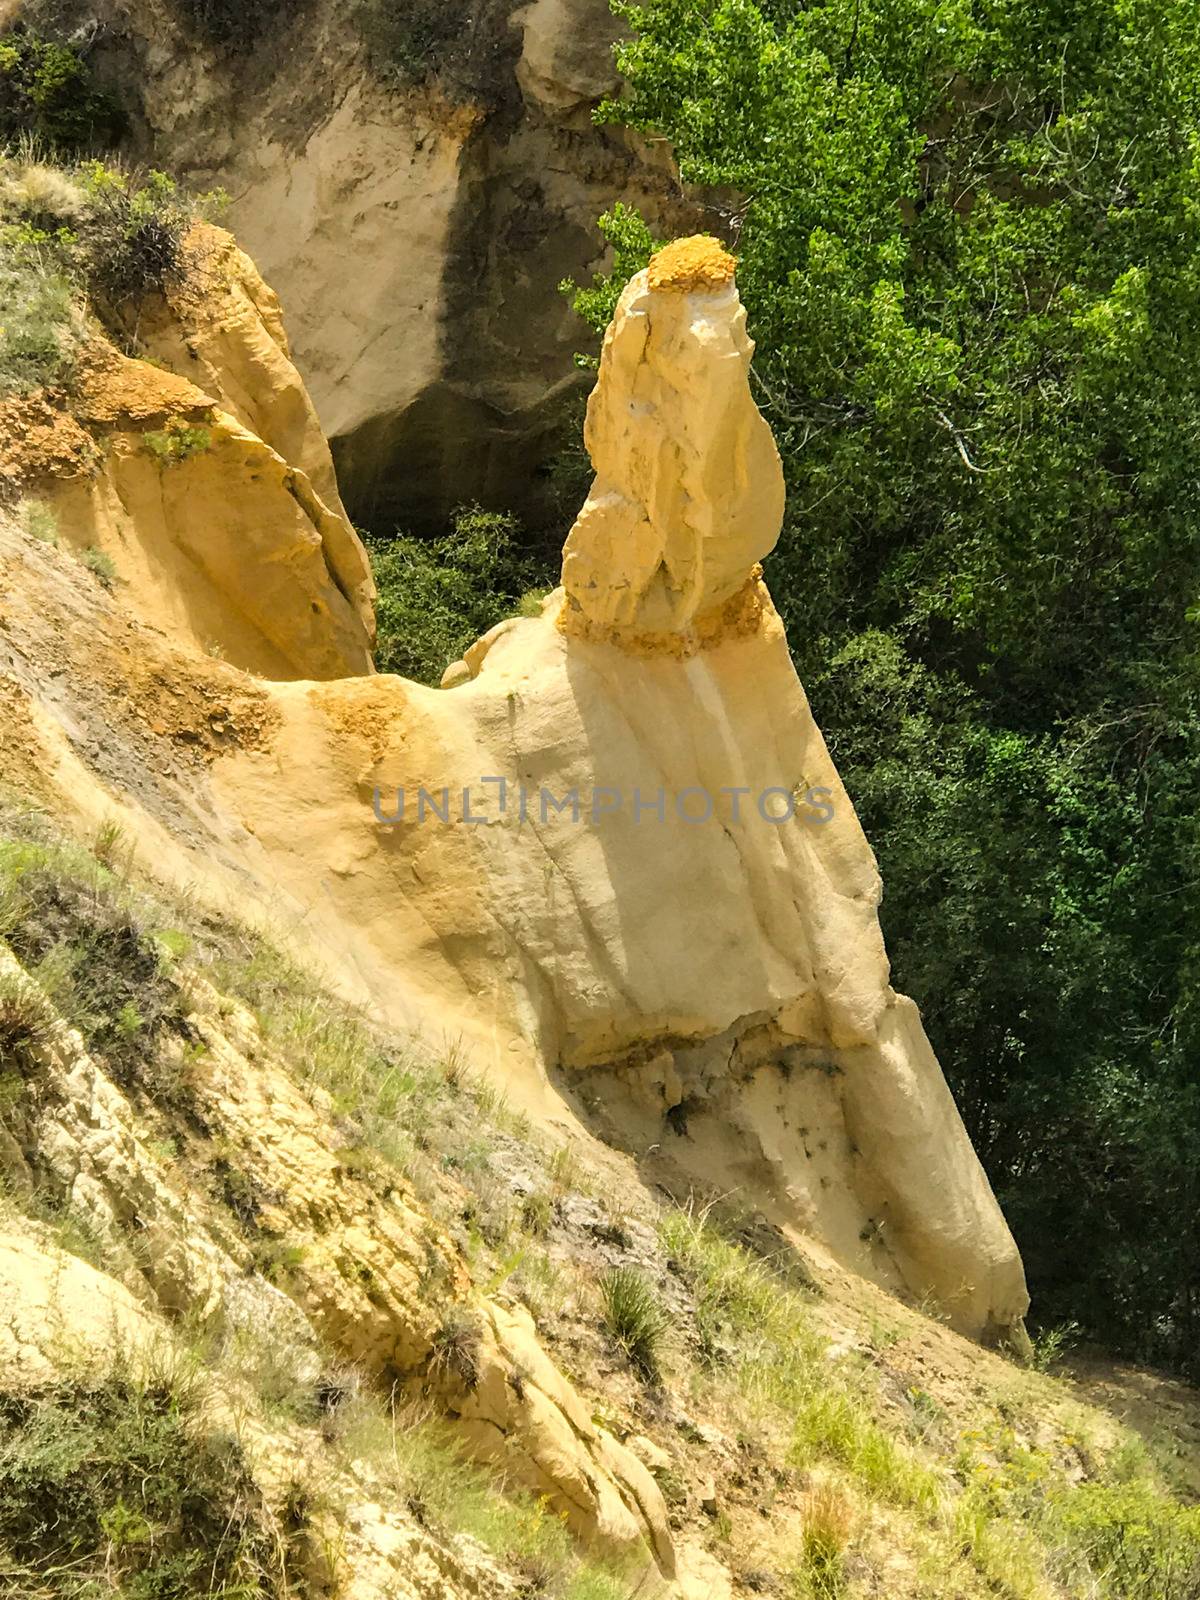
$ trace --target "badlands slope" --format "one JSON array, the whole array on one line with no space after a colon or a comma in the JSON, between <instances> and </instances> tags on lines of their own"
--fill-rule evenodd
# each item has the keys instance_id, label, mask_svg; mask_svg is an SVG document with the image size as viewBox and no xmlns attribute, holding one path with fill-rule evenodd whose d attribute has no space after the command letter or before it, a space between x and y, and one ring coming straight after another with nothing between
<instances>
[{"instance_id":1,"label":"badlands slope","mask_svg":"<svg viewBox=\"0 0 1200 1600\"><path fill-rule=\"evenodd\" d=\"M72 1405L169 1403L193 1440L233 1439L212 1503L234 1484L251 1593L440 1594L683 1592L1092 1594L1098 1568L1061 1508L1079 1486L1138 1494L1170 1521L1157 1470L1105 1412L970 1340L1026 1353L1022 1267L911 1002L889 988L874 860L812 718L761 574L783 512L780 463L747 386L751 348L729 258L703 238L668 248L628 286L606 340L587 430L596 476L541 617L501 624L431 689L371 672L371 581L270 291L226 235L195 230L186 281L142 319L142 360L120 355L97 333L78 390L0 404L0 451L15 510L0 523L0 736L6 764L0 962L0 1274L4 1311L0 1345L0 1550L16 1595L46 1594L56 1512L14 1500L13 1452ZM118 1537L111 1503L98 1520L102 1570L119 1575L187 1528ZM53 515L56 544L29 533L31 503Z\"/></svg>"}]
</instances>

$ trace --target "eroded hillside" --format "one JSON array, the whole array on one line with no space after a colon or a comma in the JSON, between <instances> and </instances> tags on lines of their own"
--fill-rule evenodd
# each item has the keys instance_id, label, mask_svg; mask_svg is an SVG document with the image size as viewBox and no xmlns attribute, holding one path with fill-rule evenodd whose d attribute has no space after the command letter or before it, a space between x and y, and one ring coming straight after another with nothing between
<instances>
[{"instance_id":1,"label":"eroded hillside","mask_svg":"<svg viewBox=\"0 0 1200 1600\"><path fill-rule=\"evenodd\" d=\"M783 499L777 455L747 386L752 351L728 256L702 238L665 251L627 289L607 338L587 433L597 476L541 615L506 621L452 666L440 691L370 672L371 582L271 295L227 235L189 221L174 272L138 298L132 325L80 277L40 359L51 371L0 402L7 503L0 521L0 730L7 788L0 853L0 1281L0 1569L13 1594L545 1594L583 1600L624 1592L1059 1596L1195 1594L1200 1547L1197 1513L1172 1496L1172 1466L1073 1388L1027 1369L1022 1267L911 1004L889 987L874 861L810 713L757 564L776 538ZM83 238L101 178L12 159L1 173L9 206L72 206Z\"/></svg>"}]
</instances>

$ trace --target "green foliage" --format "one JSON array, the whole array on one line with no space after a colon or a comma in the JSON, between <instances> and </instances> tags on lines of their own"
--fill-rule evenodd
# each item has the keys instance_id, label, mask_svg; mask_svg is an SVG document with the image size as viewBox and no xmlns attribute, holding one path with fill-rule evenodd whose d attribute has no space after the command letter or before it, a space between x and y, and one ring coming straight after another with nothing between
<instances>
[{"instance_id":1,"label":"green foliage","mask_svg":"<svg viewBox=\"0 0 1200 1600\"><path fill-rule=\"evenodd\" d=\"M0 837L0 932L59 1014L81 1031L90 1048L102 1056L111 1075L127 1090L138 1089L165 1104L182 1104L183 1087L177 1075L159 1059L154 1047L164 1034L183 1032L185 1005L164 966L158 944L131 909L120 879L88 854L12 837Z\"/></svg>"},{"instance_id":2,"label":"green foliage","mask_svg":"<svg viewBox=\"0 0 1200 1600\"><path fill-rule=\"evenodd\" d=\"M116 581L117 573L115 564L109 555L97 547L89 546L80 553L79 559L82 565L92 572L106 589L111 589Z\"/></svg>"},{"instance_id":3,"label":"green foliage","mask_svg":"<svg viewBox=\"0 0 1200 1600\"><path fill-rule=\"evenodd\" d=\"M75 290L52 250L28 231L0 226L0 398L70 381L81 340L81 324L77 310Z\"/></svg>"},{"instance_id":4,"label":"green foliage","mask_svg":"<svg viewBox=\"0 0 1200 1600\"><path fill-rule=\"evenodd\" d=\"M143 434L143 443L146 448L164 468L177 465L208 450L212 443L212 432L206 427L186 424L182 419L177 418L169 421L163 430L151 431Z\"/></svg>"},{"instance_id":5,"label":"green foliage","mask_svg":"<svg viewBox=\"0 0 1200 1600\"><path fill-rule=\"evenodd\" d=\"M537 574L516 543L518 526L514 518L475 507L457 511L452 532L436 540L421 540L400 533L392 540L367 538L378 594L376 663L381 670L436 685L448 664L498 621L519 611Z\"/></svg>"},{"instance_id":6,"label":"green foliage","mask_svg":"<svg viewBox=\"0 0 1200 1600\"><path fill-rule=\"evenodd\" d=\"M161 293L182 275L182 241L193 216L192 207L180 196L174 181L161 171L151 170L143 180L95 160L81 167L78 181L90 202L86 234L88 277L91 288L116 308L150 293Z\"/></svg>"},{"instance_id":7,"label":"green foliage","mask_svg":"<svg viewBox=\"0 0 1200 1600\"><path fill-rule=\"evenodd\" d=\"M218 210L225 199L220 192L184 197L165 174L154 171L141 175L92 159L73 165L58 165L24 155L0 156L0 395L26 393L41 387L70 384L85 335L84 311L91 309L123 340L136 338L136 307L144 296L162 292L181 277L184 267L183 239L194 218ZM173 448L183 442L185 455L201 447L199 432L189 441L167 441Z\"/></svg>"},{"instance_id":8,"label":"green foliage","mask_svg":"<svg viewBox=\"0 0 1200 1600\"><path fill-rule=\"evenodd\" d=\"M636 1368L648 1379L657 1381L663 1341L670 1326L668 1315L654 1287L640 1270L629 1266L620 1266L610 1270L599 1280L605 1326Z\"/></svg>"},{"instance_id":9,"label":"green foliage","mask_svg":"<svg viewBox=\"0 0 1200 1600\"><path fill-rule=\"evenodd\" d=\"M203 1595L245 1600L289 1593L279 1561L280 1536L261 1509L259 1497L236 1442L203 1426L194 1391L187 1383L139 1382L117 1376L100 1386L66 1383L28 1394L0 1394L0 1562L8 1592L57 1600L81 1600L98 1594L119 1594L127 1600L192 1600Z\"/></svg>"},{"instance_id":10,"label":"green foliage","mask_svg":"<svg viewBox=\"0 0 1200 1600\"><path fill-rule=\"evenodd\" d=\"M559 287L570 299L574 310L597 331L603 330L613 318L621 292L629 278L644 267L661 242L655 240L648 226L636 209L618 201L611 211L600 216L598 228L612 250L612 268L610 273L597 276L591 287L582 287L564 279ZM595 365L595 360L580 357L580 364Z\"/></svg>"},{"instance_id":11,"label":"green foliage","mask_svg":"<svg viewBox=\"0 0 1200 1600\"><path fill-rule=\"evenodd\" d=\"M114 99L92 85L90 70L78 54L68 46L47 40L21 25L0 35L0 146L25 137L66 154L113 143L123 129L123 119Z\"/></svg>"},{"instance_id":12,"label":"green foliage","mask_svg":"<svg viewBox=\"0 0 1200 1600\"><path fill-rule=\"evenodd\" d=\"M34 498L24 498L18 504L16 512L17 523L29 536L47 544L56 545L58 538L58 527L57 518L51 507L44 502Z\"/></svg>"},{"instance_id":13,"label":"green foliage","mask_svg":"<svg viewBox=\"0 0 1200 1600\"><path fill-rule=\"evenodd\" d=\"M799 1600L837 1600L845 1592L846 1580L844 1556L852 1531L852 1511L845 1493L832 1483L825 1483L806 1494L801 1510L801 1563L794 1574L792 1587Z\"/></svg>"},{"instance_id":14,"label":"green foliage","mask_svg":"<svg viewBox=\"0 0 1200 1600\"><path fill-rule=\"evenodd\" d=\"M1145 1600L1191 1600L1200 1590L1200 1509L1170 1503L1152 1493L1143 1481L1126 1485L1091 1483L1051 1496L1047 1516L1058 1546L1061 1575L1068 1583L1091 1579L1104 1585L1102 1592Z\"/></svg>"},{"instance_id":15,"label":"green foliage","mask_svg":"<svg viewBox=\"0 0 1200 1600\"><path fill-rule=\"evenodd\" d=\"M1194 191L1200 52L1193 8L1182 0L1091 0L1082 8L1008 0L992 5L833 0L793 9L767 0L654 0L621 10L635 34L618 52L629 92L599 115L672 140L684 180L739 199L728 223L756 347L755 393L779 440L790 490L787 523L767 573L815 709L879 858L887 894L882 912L897 983L917 997L974 1139L1019 1235L1040 1313L1142 1355L1186 1365L1200 1348L1200 1090L1193 1065L1200 1054L1200 740L1195 623L1200 582L1200 493L1189 462L1200 419L1200 217ZM613 213L616 272L575 301L596 326L654 242L628 213Z\"/></svg>"}]
</instances>

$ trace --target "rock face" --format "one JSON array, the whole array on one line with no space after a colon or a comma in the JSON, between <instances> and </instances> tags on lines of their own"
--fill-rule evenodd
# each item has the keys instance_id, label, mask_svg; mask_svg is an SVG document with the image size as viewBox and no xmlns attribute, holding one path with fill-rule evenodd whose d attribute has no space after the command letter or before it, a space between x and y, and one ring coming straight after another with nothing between
<instances>
[{"instance_id":1,"label":"rock face","mask_svg":"<svg viewBox=\"0 0 1200 1600\"><path fill-rule=\"evenodd\" d=\"M292 364L277 301L245 254L220 229L196 228L189 240L185 279L140 314L139 340L158 365L127 359L97 335L88 353L79 393L68 409L35 398L0 405L0 456L7 479L51 506L63 541L89 559L106 558L128 606L145 622L163 628L178 642L272 678L329 678L370 671L374 590L367 554L341 506L329 451L301 379Z\"/></svg>"},{"instance_id":2,"label":"rock face","mask_svg":"<svg viewBox=\"0 0 1200 1600\"><path fill-rule=\"evenodd\" d=\"M371 16L392 9L374 0L308 0L303 6L252 7L263 23L207 31L182 0L24 0L25 14L50 17L57 32L91 39L89 58L132 114L131 155L177 173L201 190L219 184L232 198L228 221L286 303L296 356L333 447L346 500L356 521L384 529L437 523L453 507L475 499L543 518L554 492L539 469L557 446L566 410L587 383L571 359L587 336L557 288L563 277L586 278L602 258L595 218L620 197L667 221L689 215L666 157L621 131L594 127L591 106L617 86L611 52L617 26L605 0L447 0L449 47L423 82L372 45Z\"/></svg>"},{"instance_id":3,"label":"rock face","mask_svg":"<svg viewBox=\"0 0 1200 1600\"><path fill-rule=\"evenodd\" d=\"M254 682L222 662L190 660L137 627L135 595L81 597L53 552L0 548L4 587L20 596L4 620L11 665L0 715L7 745L78 807L101 773L106 787L211 895L265 904L335 957L346 985L403 1025L454 1037L534 1115L590 1128L636 1155L644 1178L678 1192L737 1194L787 1236L815 1238L845 1264L893 1289L936 1300L960 1330L989 1338L1017 1328L1028 1304L1021 1264L911 1002L893 992L877 914L881 885L871 852L815 724L757 565L778 532L779 464L746 382L751 350L728 259L703 239L664 254L629 286L609 335L588 427L598 478L567 544L563 583L538 618L503 623L450 672L451 692L365 674L335 682ZM147 685L184 687L162 732L145 724ZM109 730L101 752L86 731L102 702ZM140 753L136 765L114 759L126 744Z\"/></svg>"},{"instance_id":4,"label":"rock face","mask_svg":"<svg viewBox=\"0 0 1200 1600\"><path fill-rule=\"evenodd\" d=\"M157 1312L190 1317L199 1326L222 1318L263 1328L268 1338L330 1349L382 1383L440 1399L468 1446L544 1496L577 1534L610 1556L652 1555L659 1573L674 1575L674 1551L662 1495L643 1464L595 1422L579 1394L549 1358L523 1306L471 1296L470 1276L459 1249L436 1226L398 1172L358 1177L347 1164L332 1102L303 1094L268 1048L250 1014L194 976L182 983L193 1052L205 1060L202 1074L180 1066L181 1040L163 1048L163 1061L188 1094L192 1125L217 1144L227 1169L247 1174L255 1195L271 1197L257 1213L253 1232L286 1243L295 1265L286 1296L256 1273L252 1249L197 1176L198 1161L167 1161L151 1144L144 1115L67 1027L0 939L0 982L48 1017L44 1037L28 1048L0 1130L0 1174L7 1193L44 1196L86 1223L104 1249L108 1274L6 1234L0 1217L0 1374L30 1387L71 1362L103 1363L104 1352L153 1344ZM432 1360L441 1325L468 1305L473 1319L471 1380Z\"/></svg>"}]
</instances>

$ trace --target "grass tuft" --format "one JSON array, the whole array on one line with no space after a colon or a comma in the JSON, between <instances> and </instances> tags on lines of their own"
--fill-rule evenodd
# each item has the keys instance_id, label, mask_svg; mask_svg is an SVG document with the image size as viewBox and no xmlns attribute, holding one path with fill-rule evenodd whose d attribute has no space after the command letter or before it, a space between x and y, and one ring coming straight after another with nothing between
<instances>
[{"instance_id":1,"label":"grass tuft","mask_svg":"<svg viewBox=\"0 0 1200 1600\"><path fill-rule=\"evenodd\" d=\"M660 1359L664 1340L669 1327L669 1318L654 1287L640 1271L630 1266L621 1266L612 1269L602 1277L599 1283L605 1327L640 1373L649 1380L656 1381L660 1378Z\"/></svg>"},{"instance_id":2,"label":"grass tuft","mask_svg":"<svg viewBox=\"0 0 1200 1600\"><path fill-rule=\"evenodd\" d=\"M807 1600L838 1600L845 1590L846 1579L845 1556L855 1523L853 1506L845 1491L835 1483L826 1480L806 1492L800 1504L801 1534L801 1563L794 1575L794 1589Z\"/></svg>"}]
</instances>

